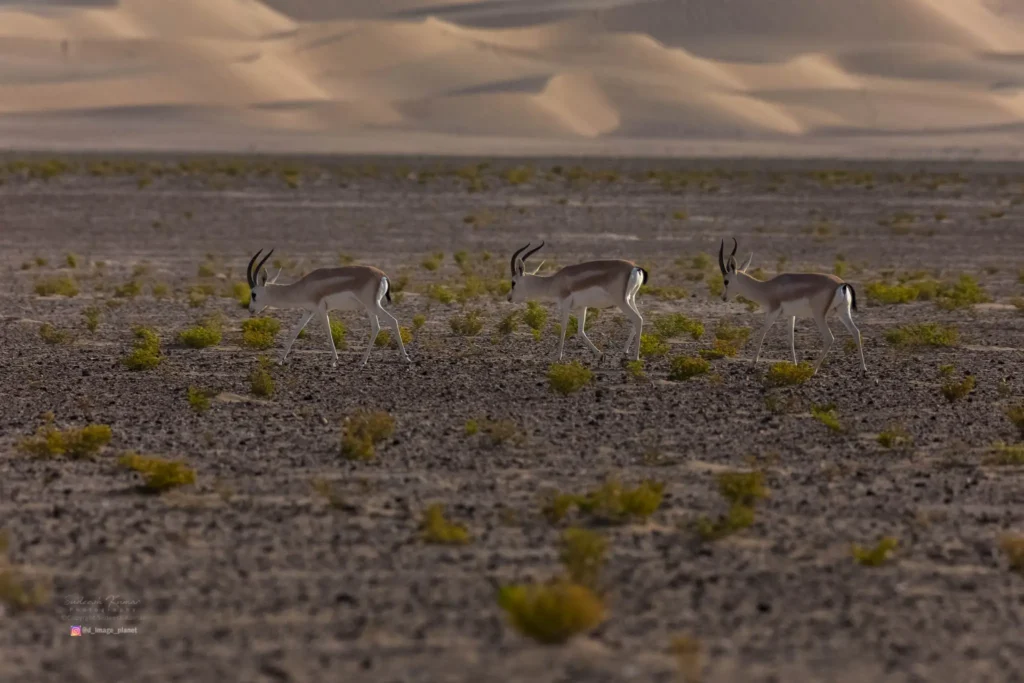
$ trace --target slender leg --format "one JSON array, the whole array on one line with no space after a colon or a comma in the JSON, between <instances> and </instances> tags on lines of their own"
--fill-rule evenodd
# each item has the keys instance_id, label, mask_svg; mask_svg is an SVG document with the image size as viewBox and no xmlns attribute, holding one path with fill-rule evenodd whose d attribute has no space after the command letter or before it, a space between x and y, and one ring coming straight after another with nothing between
<instances>
[{"instance_id":1,"label":"slender leg","mask_svg":"<svg viewBox=\"0 0 1024 683\"><path fill-rule=\"evenodd\" d=\"M840 306L838 310L839 317L844 326L856 340L861 361L863 373L866 373L867 371L862 344L861 334L853 321L849 305L845 306Z\"/></svg>"},{"instance_id":2,"label":"slender leg","mask_svg":"<svg viewBox=\"0 0 1024 683\"><path fill-rule=\"evenodd\" d=\"M824 349L819 359L814 368L815 375L822 364L827 354L834 342L834 336L831 332L824 316L815 319L824 342Z\"/></svg>"},{"instance_id":3,"label":"slender leg","mask_svg":"<svg viewBox=\"0 0 1024 683\"><path fill-rule=\"evenodd\" d=\"M604 355L591 341L585 333L585 326L587 311L588 308L584 307L580 309L578 316L578 334L590 348L593 351L599 355Z\"/></svg>"},{"instance_id":4,"label":"slender leg","mask_svg":"<svg viewBox=\"0 0 1024 683\"><path fill-rule=\"evenodd\" d=\"M365 365L372 349L376 338L380 330L380 325L377 316L372 311L369 316L371 327L370 335L367 347L361 362L361 365Z\"/></svg>"},{"instance_id":5,"label":"slender leg","mask_svg":"<svg viewBox=\"0 0 1024 683\"><path fill-rule=\"evenodd\" d=\"M632 356L632 360L638 360L640 351L642 333L643 319L640 313L636 309L635 304L631 297L626 299L623 311L631 321L633 325L626 347L625 355L629 358L632 343L635 338L636 342L636 348L635 352Z\"/></svg>"},{"instance_id":6,"label":"slender leg","mask_svg":"<svg viewBox=\"0 0 1024 683\"><path fill-rule=\"evenodd\" d=\"M558 360L561 361L563 354L564 343L567 331L568 322L570 313L570 307L567 302L560 307L561 329L561 335L558 350Z\"/></svg>"},{"instance_id":7,"label":"slender leg","mask_svg":"<svg viewBox=\"0 0 1024 683\"><path fill-rule=\"evenodd\" d=\"M393 330L402 355L405 360L411 362L411 361L405 349L401 336L400 326L398 320L386 310L379 306L378 316L384 316Z\"/></svg>"},{"instance_id":8,"label":"slender leg","mask_svg":"<svg viewBox=\"0 0 1024 683\"><path fill-rule=\"evenodd\" d=\"M284 364L286 361L292 347L298 336L308 323L316 311L310 311L305 314L294 328L290 339L287 343L283 354L280 360L280 364Z\"/></svg>"},{"instance_id":9,"label":"slender leg","mask_svg":"<svg viewBox=\"0 0 1024 683\"><path fill-rule=\"evenodd\" d=\"M759 358L763 343L768 331L775 322L781 313L781 307L780 307L772 311L767 311L765 317L765 322L760 337L754 359L752 365L755 366Z\"/></svg>"},{"instance_id":10,"label":"slender leg","mask_svg":"<svg viewBox=\"0 0 1024 683\"><path fill-rule=\"evenodd\" d=\"M338 355L336 350L331 332L329 317L326 306L321 306L319 310L321 321L325 331L329 348L333 356L332 367L337 367Z\"/></svg>"},{"instance_id":11,"label":"slender leg","mask_svg":"<svg viewBox=\"0 0 1024 683\"><path fill-rule=\"evenodd\" d=\"M794 365L798 364L797 357L795 349L795 329L796 317L792 315L790 322L790 327L789 336L790 342L793 361Z\"/></svg>"}]
</instances>

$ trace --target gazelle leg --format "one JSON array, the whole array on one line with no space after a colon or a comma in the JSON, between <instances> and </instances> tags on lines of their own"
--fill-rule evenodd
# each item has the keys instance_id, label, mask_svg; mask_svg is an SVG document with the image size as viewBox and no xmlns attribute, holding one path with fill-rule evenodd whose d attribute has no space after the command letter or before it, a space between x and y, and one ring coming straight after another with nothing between
<instances>
[{"instance_id":1,"label":"gazelle leg","mask_svg":"<svg viewBox=\"0 0 1024 683\"><path fill-rule=\"evenodd\" d=\"M331 331L328 312L326 306L321 306L319 310L320 318L326 334L328 345L333 357L332 368L337 366L338 357Z\"/></svg>"},{"instance_id":2,"label":"gazelle leg","mask_svg":"<svg viewBox=\"0 0 1024 683\"><path fill-rule=\"evenodd\" d=\"M622 310L632 322L633 326L626 346L625 355L629 358L632 343L635 338L636 341L636 350L632 357L633 360L638 360L641 346L643 319L641 315L636 308L631 296L625 300L626 305Z\"/></svg>"},{"instance_id":3,"label":"gazelle leg","mask_svg":"<svg viewBox=\"0 0 1024 683\"><path fill-rule=\"evenodd\" d=\"M763 344L763 342L769 330L781 313L781 306L772 311L767 311L765 317L765 322L763 326L754 359L752 365L755 366L758 361Z\"/></svg>"},{"instance_id":4,"label":"gazelle leg","mask_svg":"<svg viewBox=\"0 0 1024 683\"><path fill-rule=\"evenodd\" d=\"M369 315L370 325L371 323L371 329L367 348L361 361L361 365L365 365L375 342L375 340L380 330L380 325L376 314L372 312Z\"/></svg>"},{"instance_id":5,"label":"gazelle leg","mask_svg":"<svg viewBox=\"0 0 1024 683\"><path fill-rule=\"evenodd\" d=\"M384 316L390 326L394 331L403 358L407 361L411 361L404 347L404 344L402 340L400 326L398 320L386 310L379 306L378 316Z\"/></svg>"},{"instance_id":6,"label":"gazelle leg","mask_svg":"<svg viewBox=\"0 0 1024 683\"><path fill-rule=\"evenodd\" d=\"M859 353L862 365L863 372L867 372L862 343L862 339L859 330L852 319L851 312L849 306L843 306L841 305L838 310L839 317L844 326L856 340Z\"/></svg>"},{"instance_id":7,"label":"gazelle leg","mask_svg":"<svg viewBox=\"0 0 1024 683\"><path fill-rule=\"evenodd\" d=\"M280 360L281 365L285 363L292 347L298 336L308 323L316 311L310 311L305 313L299 322L293 329L291 337L285 347L284 352Z\"/></svg>"},{"instance_id":8,"label":"gazelle leg","mask_svg":"<svg viewBox=\"0 0 1024 683\"><path fill-rule=\"evenodd\" d=\"M596 347L585 333L585 326L587 311L587 307L582 307L579 312L578 317L578 334L584 341L588 345L590 349L599 355L603 355L603 353Z\"/></svg>"},{"instance_id":9,"label":"gazelle leg","mask_svg":"<svg viewBox=\"0 0 1024 683\"><path fill-rule=\"evenodd\" d=\"M826 356L834 342L834 336L831 332L823 314L820 318L815 319L824 342L824 349L819 359L814 368L815 375L821 366Z\"/></svg>"},{"instance_id":10,"label":"gazelle leg","mask_svg":"<svg viewBox=\"0 0 1024 683\"><path fill-rule=\"evenodd\" d=\"M571 307L567 303L560 306L560 317L561 335L558 350L558 360L561 361L563 354L564 343L566 335Z\"/></svg>"},{"instance_id":11,"label":"gazelle leg","mask_svg":"<svg viewBox=\"0 0 1024 683\"><path fill-rule=\"evenodd\" d=\"M796 317L792 315L790 322L789 338L790 342L793 361L794 365L798 364L797 356L795 349L795 329Z\"/></svg>"}]
</instances>

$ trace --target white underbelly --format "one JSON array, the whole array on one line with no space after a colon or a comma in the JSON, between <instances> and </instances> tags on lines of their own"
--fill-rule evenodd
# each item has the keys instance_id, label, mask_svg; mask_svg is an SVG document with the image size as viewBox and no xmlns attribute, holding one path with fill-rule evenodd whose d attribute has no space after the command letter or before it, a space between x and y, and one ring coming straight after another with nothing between
<instances>
[{"instance_id":1,"label":"white underbelly","mask_svg":"<svg viewBox=\"0 0 1024 683\"><path fill-rule=\"evenodd\" d=\"M352 292L343 292L327 297L327 307L329 311L334 310L338 310L342 311L349 310L358 310L363 308L363 306Z\"/></svg>"},{"instance_id":2,"label":"white underbelly","mask_svg":"<svg viewBox=\"0 0 1024 683\"><path fill-rule=\"evenodd\" d=\"M571 305L572 309L576 309L584 307L593 308L603 308L617 305L619 302L614 296L601 287L592 287L574 292L571 297Z\"/></svg>"},{"instance_id":3,"label":"white underbelly","mask_svg":"<svg viewBox=\"0 0 1024 683\"><path fill-rule=\"evenodd\" d=\"M786 317L811 318L816 317L810 300L805 298L785 303L782 306L782 316Z\"/></svg>"}]
</instances>

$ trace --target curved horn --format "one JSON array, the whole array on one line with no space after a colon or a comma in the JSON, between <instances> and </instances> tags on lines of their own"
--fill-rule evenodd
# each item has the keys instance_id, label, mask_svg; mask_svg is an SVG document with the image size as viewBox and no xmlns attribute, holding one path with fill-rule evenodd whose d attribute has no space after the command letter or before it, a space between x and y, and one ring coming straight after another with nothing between
<instances>
[{"instance_id":1,"label":"curved horn","mask_svg":"<svg viewBox=\"0 0 1024 683\"><path fill-rule=\"evenodd\" d=\"M737 252L738 244L735 238L732 238L734 242L734 247L730 256L730 258L733 258Z\"/></svg>"},{"instance_id":2,"label":"curved horn","mask_svg":"<svg viewBox=\"0 0 1024 683\"><path fill-rule=\"evenodd\" d=\"M510 262L510 267L512 275L514 276L516 271L515 267L517 259L522 252L529 248L530 244L529 242L528 244L516 251L513 255Z\"/></svg>"},{"instance_id":3,"label":"curved horn","mask_svg":"<svg viewBox=\"0 0 1024 683\"><path fill-rule=\"evenodd\" d=\"M524 254L522 258L524 262L533 254L540 250L546 243L542 240L541 244L537 247Z\"/></svg>"},{"instance_id":4,"label":"curved horn","mask_svg":"<svg viewBox=\"0 0 1024 683\"><path fill-rule=\"evenodd\" d=\"M720 245L720 249L718 257L720 268L723 275L726 273L726 268L724 258L724 238Z\"/></svg>"},{"instance_id":5,"label":"curved horn","mask_svg":"<svg viewBox=\"0 0 1024 683\"><path fill-rule=\"evenodd\" d=\"M255 277L252 270L252 267L257 258L259 257L262 252L262 248L253 256L249 263L247 267L247 280L250 287L251 288L255 287Z\"/></svg>"},{"instance_id":6,"label":"curved horn","mask_svg":"<svg viewBox=\"0 0 1024 683\"><path fill-rule=\"evenodd\" d=\"M263 266L273 253L274 249L271 249L266 256L263 257L263 258L253 271L253 280L255 284L259 273Z\"/></svg>"}]
</instances>

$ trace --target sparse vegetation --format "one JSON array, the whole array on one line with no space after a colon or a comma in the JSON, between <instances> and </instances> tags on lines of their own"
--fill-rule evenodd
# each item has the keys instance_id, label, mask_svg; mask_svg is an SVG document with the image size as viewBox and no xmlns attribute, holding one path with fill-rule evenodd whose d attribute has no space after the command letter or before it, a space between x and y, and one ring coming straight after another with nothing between
<instances>
[{"instance_id":1,"label":"sparse vegetation","mask_svg":"<svg viewBox=\"0 0 1024 683\"><path fill-rule=\"evenodd\" d=\"M632 488L623 485L616 478L608 478L602 486L583 495L555 493L545 504L543 511L550 522L555 523L560 521L574 508L591 517L597 522L607 524L624 524L633 521L644 521L656 511L662 502L664 487L662 482L647 480Z\"/></svg>"},{"instance_id":2,"label":"sparse vegetation","mask_svg":"<svg viewBox=\"0 0 1024 683\"><path fill-rule=\"evenodd\" d=\"M268 398L274 394L275 390L275 384L268 370L270 366L270 361L265 357L261 357L257 365L251 372L249 377L250 385L250 389L253 395L264 398Z\"/></svg>"},{"instance_id":3,"label":"sparse vegetation","mask_svg":"<svg viewBox=\"0 0 1024 683\"><path fill-rule=\"evenodd\" d=\"M685 381L702 374L706 374L710 370L711 366L709 362L703 358L697 357L678 356L672 359L670 369L668 375L668 379L675 381Z\"/></svg>"},{"instance_id":4,"label":"sparse vegetation","mask_svg":"<svg viewBox=\"0 0 1024 683\"><path fill-rule=\"evenodd\" d=\"M885 338L888 343L899 348L916 349L928 347L951 347L956 346L959 340L959 330L954 326L943 326L933 323L923 323L906 325L885 331Z\"/></svg>"},{"instance_id":5,"label":"sparse vegetation","mask_svg":"<svg viewBox=\"0 0 1024 683\"><path fill-rule=\"evenodd\" d=\"M755 506L759 501L768 497L768 492L763 483L763 474L758 471L747 472L734 471L721 473L717 478L718 490L720 495L729 506L727 513L715 520L703 516L695 520L693 527L698 536L705 542L718 540L746 529L754 523L756 517Z\"/></svg>"},{"instance_id":6,"label":"sparse vegetation","mask_svg":"<svg viewBox=\"0 0 1024 683\"><path fill-rule=\"evenodd\" d=\"M133 279L115 288L114 292L114 296L118 298L126 298L131 299L137 296L141 293L141 286L138 281Z\"/></svg>"},{"instance_id":7,"label":"sparse vegetation","mask_svg":"<svg viewBox=\"0 0 1024 683\"><path fill-rule=\"evenodd\" d=\"M660 357L665 355L669 352L670 348L669 344L664 340L658 336L641 333L640 346L640 357Z\"/></svg>"},{"instance_id":8,"label":"sparse vegetation","mask_svg":"<svg viewBox=\"0 0 1024 683\"><path fill-rule=\"evenodd\" d=\"M268 349L274 345L276 335L280 330L280 322L275 319L267 317L245 319L242 324L242 345L249 348L258 349Z\"/></svg>"},{"instance_id":9,"label":"sparse vegetation","mask_svg":"<svg viewBox=\"0 0 1024 683\"><path fill-rule=\"evenodd\" d=\"M1024 535L1007 533L1002 535L999 540L999 546L1002 552L1006 555L1010 569L1024 575Z\"/></svg>"},{"instance_id":10,"label":"sparse vegetation","mask_svg":"<svg viewBox=\"0 0 1024 683\"><path fill-rule=\"evenodd\" d=\"M331 482L323 478L314 478L311 482L312 489L326 501L330 507L340 510L351 510L351 507L336 489Z\"/></svg>"},{"instance_id":11,"label":"sparse vegetation","mask_svg":"<svg viewBox=\"0 0 1024 683\"><path fill-rule=\"evenodd\" d=\"M159 493L182 486L194 484L196 480L196 472L183 462L170 460L158 457L143 456L136 453L127 453L119 458L118 463L124 468L139 473L143 478L143 490L149 493Z\"/></svg>"},{"instance_id":12,"label":"sparse vegetation","mask_svg":"<svg viewBox=\"0 0 1024 683\"><path fill-rule=\"evenodd\" d=\"M455 301L455 294L447 286L435 283L428 286L426 292L426 296L431 299L443 304L448 304Z\"/></svg>"},{"instance_id":13,"label":"sparse vegetation","mask_svg":"<svg viewBox=\"0 0 1024 683\"><path fill-rule=\"evenodd\" d=\"M178 335L178 342L186 347L198 349L205 348L219 344L222 338L221 325L217 319L212 318L201 322L191 327L181 331Z\"/></svg>"},{"instance_id":14,"label":"sparse vegetation","mask_svg":"<svg viewBox=\"0 0 1024 683\"><path fill-rule=\"evenodd\" d=\"M766 382L771 386L796 386L804 383L812 377L814 373L814 369L812 365L804 362L794 365L788 362L777 362L770 366L769 370L766 376Z\"/></svg>"},{"instance_id":15,"label":"sparse vegetation","mask_svg":"<svg viewBox=\"0 0 1024 683\"><path fill-rule=\"evenodd\" d=\"M62 430L55 428L52 414L47 414L44 424L38 428L33 436L22 439L18 445L19 449L26 454L41 458L48 458L65 456L71 459L91 459L112 439L112 431L108 425L98 424L90 424L80 428L69 427Z\"/></svg>"},{"instance_id":16,"label":"sparse vegetation","mask_svg":"<svg viewBox=\"0 0 1024 683\"><path fill-rule=\"evenodd\" d=\"M549 367L548 376L549 384L552 390L564 395L576 392L592 380L592 372L576 361L567 364L561 363L554 363Z\"/></svg>"},{"instance_id":17,"label":"sparse vegetation","mask_svg":"<svg viewBox=\"0 0 1024 683\"><path fill-rule=\"evenodd\" d=\"M517 311L513 311L503 318L499 323L497 328L499 333L506 336L515 332L518 326L519 319L519 315Z\"/></svg>"},{"instance_id":18,"label":"sparse vegetation","mask_svg":"<svg viewBox=\"0 0 1024 683\"><path fill-rule=\"evenodd\" d=\"M570 580L600 594L600 578L606 559L608 543L604 537L593 531L580 528L571 528L564 531L561 538L562 544L560 552L560 559Z\"/></svg>"},{"instance_id":19,"label":"sparse vegetation","mask_svg":"<svg viewBox=\"0 0 1024 683\"><path fill-rule=\"evenodd\" d=\"M889 449L901 449L909 447L912 443L912 437L901 425L895 424L890 426L885 430L879 433L877 440L882 447Z\"/></svg>"},{"instance_id":20,"label":"sparse vegetation","mask_svg":"<svg viewBox=\"0 0 1024 683\"><path fill-rule=\"evenodd\" d=\"M540 331L543 329L547 321L548 315L547 310L535 302L532 301L527 303L527 309L523 312L522 317L527 326L536 332L535 336L539 336Z\"/></svg>"},{"instance_id":21,"label":"sparse vegetation","mask_svg":"<svg viewBox=\"0 0 1024 683\"><path fill-rule=\"evenodd\" d=\"M989 464L1003 466L1019 466L1024 465L1024 445L1009 445L999 442L992 446L987 462Z\"/></svg>"},{"instance_id":22,"label":"sparse vegetation","mask_svg":"<svg viewBox=\"0 0 1024 683\"><path fill-rule=\"evenodd\" d=\"M135 339L132 353L123 359L123 363L132 371L140 371L154 368L161 362L163 358L160 352L160 344L158 335L151 329L139 326L135 328L134 333Z\"/></svg>"},{"instance_id":23,"label":"sparse vegetation","mask_svg":"<svg viewBox=\"0 0 1024 683\"><path fill-rule=\"evenodd\" d=\"M1022 438L1024 438L1024 403L1020 403L1009 407L1006 411L1006 416L1018 430Z\"/></svg>"},{"instance_id":24,"label":"sparse vegetation","mask_svg":"<svg viewBox=\"0 0 1024 683\"><path fill-rule=\"evenodd\" d=\"M949 403L953 403L964 398L974 390L976 382L974 376L968 375L960 382L950 379L943 383L941 389L943 395Z\"/></svg>"},{"instance_id":25,"label":"sparse vegetation","mask_svg":"<svg viewBox=\"0 0 1024 683\"><path fill-rule=\"evenodd\" d=\"M886 536L881 539L872 547L864 547L857 544L852 544L851 551L855 561L862 565L866 566L875 567L880 566L886 562L898 545L898 541L893 537Z\"/></svg>"},{"instance_id":26,"label":"sparse vegetation","mask_svg":"<svg viewBox=\"0 0 1024 683\"><path fill-rule=\"evenodd\" d=\"M19 568L13 565L7 556L9 543L7 534L4 530L0 530L0 612L12 617L22 612L28 611L47 604L51 598L51 588L49 582L45 580L32 580Z\"/></svg>"},{"instance_id":27,"label":"sparse vegetation","mask_svg":"<svg viewBox=\"0 0 1024 683\"><path fill-rule=\"evenodd\" d=\"M463 336L476 336L483 328L483 321L481 311L474 310L466 312L463 316L453 316L449 321L453 333Z\"/></svg>"},{"instance_id":28,"label":"sparse vegetation","mask_svg":"<svg viewBox=\"0 0 1024 683\"><path fill-rule=\"evenodd\" d=\"M77 284L71 276L67 275L59 275L41 279L36 282L34 290L37 295L42 296L54 296L75 297L79 292Z\"/></svg>"},{"instance_id":29,"label":"sparse vegetation","mask_svg":"<svg viewBox=\"0 0 1024 683\"><path fill-rule=\"evenodd\" d=\"M197 413L202 413L209 409L210 405L210 398L217 393L207 389L203 389L189 385L187 392L188 401L192 409Z\"/></svg>"},{"instance_id":30,"label":"sparse vegetation","mask_svg":"<svg viewBox=\"0 0 1024 683\"><path fill-rule=\"evenodd\" d=\"M684 315L676 313L656 317L653 322L654 333L663 339L671 339L685 335L689 335L694 340L699 340L703 335L705 330L703 324Z\"/></svg>"},{"instance_id":31,"label":"sparse vegetation","mask_svg":"<svg viewBox=\"0 0 1024 683\"><path fill-rule=\"evenodd\" d=\"M374 458L376 446L393 434L395 425L394 420L387 412L361 410L346 418L343 424L343 430L341 444L342 455L351 460L368 460Z\"/></svg>"},{"instance_id":32,"label":"sparse vegetation","mask_svg":"<svg viewBox=\"0 0 1024 683\"><path fill-rule=\"evenodd\" d=\"M101 309L95 306L89 306L83 311L83 315L87 329L91 332L95 332L98 327L101 313Z\"/></svg>"},{"instance_id":33,"label":"sparse vegetation","mask_svg":"<svg viewBox=\"0 0 1024 683\"><path fill-rule=\"evenodd\" d=\"M629 376L635 379L644 379L646 376L644 369L644 360L633 360L625 363L625 370Z\"/></svg>"},{"instance_id":34,"label":"sparse vegetation","mask_svg":"<svg viewBox=\"0 0 1024 683\"><path fill-rule=\"evenodd\" d=\"M68 253L65 257L65 263L67 267L73 269L77 268L77 264L78 260L77 256L73 253Z\"/></svg>"},{"instance_id":35,"label":"sparse vegetation","mask_svg":"<svg viewBox=\"0 0 1024 683\"><path fill-rule=\"evenodd\" d=\"M422 328L426 322L426 315L418 314L413 317L412 324L412 328L414 331L418 330Z\"/></svg>"},{"instance_id":36,"label":"sparse vegetation","mask_svg":"<svg viewBox=\"0 0 1024 683\"><path fill-rule=\"evenodd\" d=\"M594 629L605 620L605 608L602 600L587 587L562 579L557 579L544 584L505 585L499 590L498 603L506 613L512 626L523 635L545 644L563 644L574 636Z\"/></svg>"},{"instance_id":37,"label":"sparse vegetation","mask_svg":"<svg viewBox=\"0 0 1024 683\"><path fill-rule=\"evenodd\" d=\"M509 419L495 420L485 419L475 420L471 419L466 422L465 430L468 437L479 433L485 435L490 445L495 446L510 442L518 442L522 440L523 436L516 421Z\"/></svg>"},{"instance_id":38,"label":"sparse vegetation","mask_svg":"<svg viewBox=\"0 0 1024 683\"><path fill-rule=\"evenodd\" d=\"M839 420L837 411L833 404L819 406L817 405L812 405L811 410L812 417L827 427L831 430L836 432L843 431L843 427Z\"/></svg>"},{"instance_id":39,"label":"sparse vegetation","mask_svg":"<svg viewBox=\"0 0 1024 683\"><path fill-rule=\"evenodd\" d=\"M428 543L454 545L467 544L470 540L469 534L465 526L450 522L445 517L443 504L433 504L425 510L420 528L423 539Z\"/></svg>"},{"instance_id":40,"label":"sparse vegetation","mask_svg":"<svg viewBox=\"0 0 1024 683\"><path fill-rule=\"evenodd\" d=\"M433 272L439 269L445 255L441 252L437 252L424 259L421 263L421 266L426 270Z\"/></svg>"},{"instance_id":41,"label":"sparse vegetation","mask_svg":"<svg viewBox=\"0 0 1024 683\"><path fill-rule=\"evenodd\" d=\"M63 344L70 344L73 340L73 335L69 332L64 330L60 330L47 322L40 326L39 333L41 339L45 342L52 345Z\"/></svg>"},{"instance_id":42,"label":"sparse vegetation","mask_svg":"<svg viewBox=\"0 0 1024 683\"><path fill-rule=\"evenodd\" d=\"M334 345L336 349L343 349L347 348L347 340L346 342L347 331L344 324L341 320L335 319L330 321L330 332Z\"/></svg>"},{"instance_id":43,"label":"sparse vegetation","mask_svg":"<svg viewBox=\"0 0 1024 683\"><path fill-rule=\"evenodd\" d=\"M248 308L251 300L251 290L248 284L243 282L235 282L232 286L230 297L231 298L235 299L241 308Z\"/></svg>"}]
</instances>

